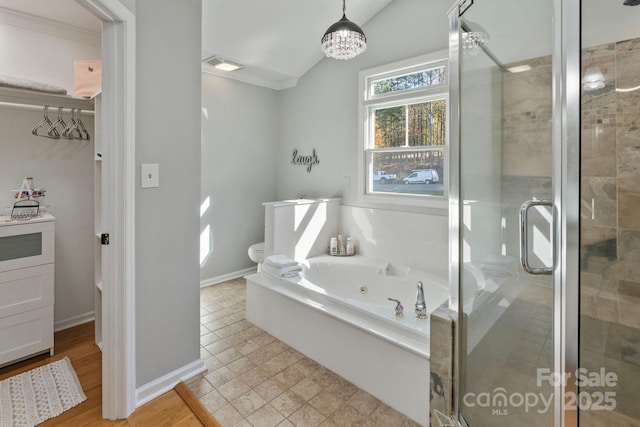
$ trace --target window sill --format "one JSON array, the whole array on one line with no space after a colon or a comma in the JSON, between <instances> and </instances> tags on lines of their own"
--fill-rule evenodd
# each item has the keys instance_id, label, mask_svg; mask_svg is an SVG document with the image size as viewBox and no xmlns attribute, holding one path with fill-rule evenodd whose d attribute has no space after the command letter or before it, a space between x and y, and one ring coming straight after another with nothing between
<instances>
[{"instance_id":1,"label":"window sill","mask_svg":"<svg viewBox=\"0 0 640 427\"><path fill-rule=\"evenodd\" d=\"M366 208L379 209L395 211L420 213L439 216L449 216L449 202L447 198L443 197L435 198L427 200L419 197L408 197L403 195L389 194L380 195L374 194L367 194L358 196L355 206Z\"/></svg>"}]
</instances>

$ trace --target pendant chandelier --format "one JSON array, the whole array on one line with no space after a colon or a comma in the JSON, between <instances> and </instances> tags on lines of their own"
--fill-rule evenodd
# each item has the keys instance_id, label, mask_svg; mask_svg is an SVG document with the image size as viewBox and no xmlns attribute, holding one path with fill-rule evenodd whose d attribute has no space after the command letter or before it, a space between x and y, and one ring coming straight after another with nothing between
<instances>
[{"instance_id":1,"label":"pendant chandelier","mask_svg":"<svg viewBox=\"0 0 640 427\"><path fill-rule=\"evenodd\" d=\"M366 37L360 27L346 18L346 9L345 0L343 0L343 16L340 20L329 27L322 38L321 48L327 57L331 57L336 59L347 60L357 56L366 50Z\"/></svg>"}]
</instances>

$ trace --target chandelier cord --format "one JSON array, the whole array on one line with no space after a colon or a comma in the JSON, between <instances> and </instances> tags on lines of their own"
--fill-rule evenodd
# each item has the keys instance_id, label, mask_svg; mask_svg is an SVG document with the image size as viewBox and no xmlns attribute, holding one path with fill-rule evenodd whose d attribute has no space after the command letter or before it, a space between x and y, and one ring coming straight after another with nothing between
<instances>
[{"instance_id":1,"label":"chandelier cord","mask_svg":"<svg viewBox=\"0 0 640 427\"><path fill-rule=\"evenodd\" d=\"M343 17L346 17L346 0L343 0Z\"/></svg>"}]
</instances>

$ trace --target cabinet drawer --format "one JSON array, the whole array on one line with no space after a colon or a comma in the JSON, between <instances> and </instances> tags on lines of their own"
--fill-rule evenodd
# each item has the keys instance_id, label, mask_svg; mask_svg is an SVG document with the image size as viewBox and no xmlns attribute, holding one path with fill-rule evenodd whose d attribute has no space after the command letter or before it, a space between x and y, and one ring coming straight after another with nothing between
<instances>
[{"instance_id":1,"label":"cabinet drawer","mask_svg":"<svg viewBox=\"0 0 640 427\"><path fill-rule=\"evenodd\" d=\"M48 264L40 266L27 268L0 273L0 319L16 314L51 305L54 303L54 264Z\"/></svg>"},{"instance_id":2,"label":"cabinet drawer","mask_svg":"<svg viewBox=\"0 0 640 427\"><path fill-rule=\"evenodd\" d=\"M53 305L0 319L0 366L21 358L45 351L53 347Z\"/></svg>"},{"instance_id":3,"label":"cabinet drawer","mask_svg":"<svg viewBox=\"0 0 640 427\"><path fill-rule=\"evenodd\" d=\"M0 271L6 271L45 264L54 262L54 253L55 249L54 238L55 223L52 221L46 221L42 222L19 222L7 224L5 222L0 228Z\"/></svg>"}]
</instances>

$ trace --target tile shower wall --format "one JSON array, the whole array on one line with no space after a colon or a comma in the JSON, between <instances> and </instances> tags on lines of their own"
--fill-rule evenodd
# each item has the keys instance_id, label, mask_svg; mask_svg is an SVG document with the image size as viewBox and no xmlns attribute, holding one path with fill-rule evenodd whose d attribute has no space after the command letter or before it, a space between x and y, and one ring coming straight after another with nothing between
<instances>
[{"instance_id":1,"label":"tile shower wall","mask_svg":"<svg viewBox=\"0 0 640 427\"><path fill-rule=\"evenodd\" d=\"M640 64L640 38L583 49L582 56L583 72L589 67L599 66L605 77L605 87L592 91L583 91L582 109L581 162L582 167L581 188L581 365L592 371L602 368L618 374L618 385L608 390L616 393L616 411L581 411L581 421L587 426L639 425L640 409L637 404L640 373L640 91L619 92L615 90L640 86L640 76L637 71Z\"/></svg>"},{"instance_id":2,"label":"tile shower wall","mask_svg":"<svg viewBox=\"0 0 640 427\"><path fill-rule=\"evenodd\" d=\"M505 68L527 65L532 69L517 73L503 72L503 155L502 200L505 222L502 240L506 254L517 259L519 255L519 235L518 212L525 201L535 199L550 199L552 195L552 122L552 70L551 57L542 57L519 63L507 64ZM550 222L531 210L530 223L544 234L545 238L550 242ZM548 260L532 251L532 265L536 267L548 266ZM537 277L540 284L549 284L548 276ZM533 275L530 280L536 279Z\"/></svg>"}]
</instances>

